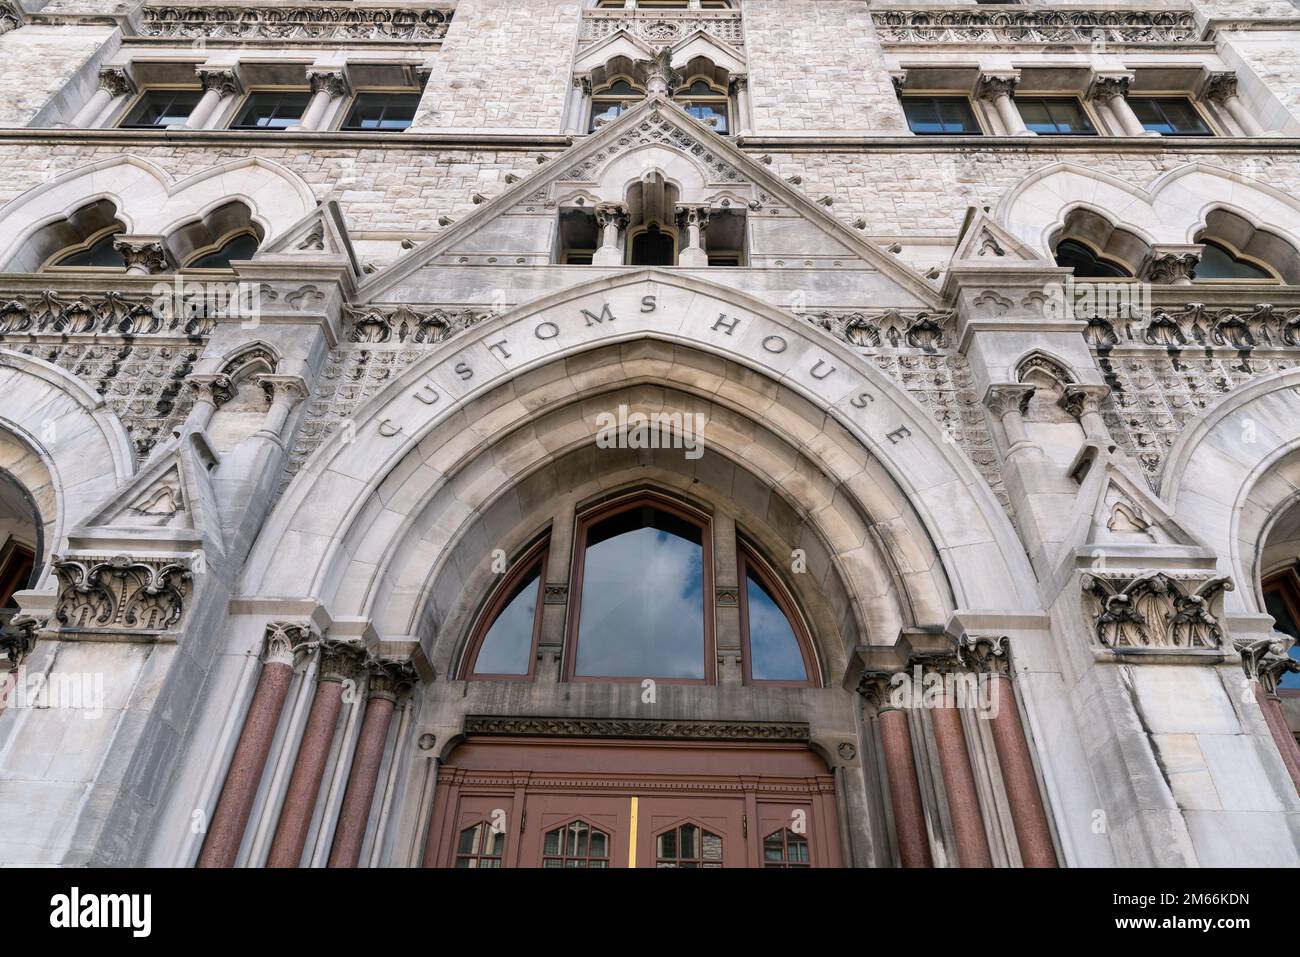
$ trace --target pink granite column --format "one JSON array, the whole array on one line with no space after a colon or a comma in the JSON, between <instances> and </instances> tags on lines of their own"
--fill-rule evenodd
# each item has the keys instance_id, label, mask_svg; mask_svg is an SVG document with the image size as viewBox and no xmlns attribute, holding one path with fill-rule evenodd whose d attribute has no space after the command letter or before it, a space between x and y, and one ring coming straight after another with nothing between
<instances>
[{"instance_id":1,"label":"pink granite column","mask_svg":"<svg viewBox=\"0 0 1300 957\"><path fill-rule=\"evenodd\" d=\"M870 673L863 677L860 690L877 711L876 720L886 772L888 790L901 866L907 868L927 868L932 866L923 802L913 754L907 714L890 703L892 674Z\"/></svg>"},{"instance_id":2,"label":"pink granite column","mask_svg":"<svg viewBox=\"0 0 1300 957\"><path fill-rule=\"evenodd\" d=\"M953 821L960 867L987 868L994 866L985 829L974 775L970 760L958 702L951 700L946 694L943 704L931 711L931 716L946 795Z\"/></svg>"},{"instance_id":3,"label":"pink granite column","mask_svg":"<svg viewBox=\"0 0 1300 957\"><path fill-rule=\"evenodd\" d=\"M407 690L414 684L415 674L409 663L372 660L365 713L328 861L330 868L349 868L357 866L370 813L391 721L399 694Z\"/></svg>"},{"instance_id":4,"label":"pink granite column","mask_svg":"<svg viewBox=\"0 0 1300 957\"><path fill-rule=\"evenodd\" d=\"M1298 792L1300 792L1300 757L1297 753L1297 746L1286 722L1278 700L1270 694L1260 681L1254 683L1254 693L1283 762Z\"/></svg>"},{"instance_id":5,"label":"pink granite column","mask_svg":"<svg viewBox=\"0 0 1300 957\"><path fill-rule=\"evenodd\" d=\"M316 690L267 861L267 867L294 868L299 866L306 842L342 706L345 683L355 680L364 651L361 643L328 640L322 643Z\"/></svg>"},{"instance_id":6,"label":"pink granite column","mask_svg":"<svg viewBox=\"0 0 1300 957\"><path fill-rule=\"evenodd\" d=\"M311 626L305 622L271 622L267 627L262 668L249 710L196 866L203 868L223 868L234 866L292 679L296 651L311 640Z\"/></svg>"},{"instance_id":7,"label":"pink granite column","mask_svg":"<svg viewBox=\"0 0 1300 957\"><path fill-rule=\"evenodd\" d=\"M994 744L1007 793L1023 866L1039 868L1057 867L1057 863L1048 820L1036 777L1028 744L1009 675L993 674L989 676L991 698L995 715L991 719Z\"/></svg>"}]
</instances>

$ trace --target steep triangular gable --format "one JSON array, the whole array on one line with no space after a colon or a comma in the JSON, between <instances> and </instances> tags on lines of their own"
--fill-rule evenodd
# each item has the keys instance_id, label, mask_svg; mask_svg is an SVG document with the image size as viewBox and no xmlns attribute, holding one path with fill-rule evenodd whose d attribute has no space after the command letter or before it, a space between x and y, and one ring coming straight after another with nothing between
<instances>
[{"instance_id":1,"label":"steep triangular gable","mask_svg":"<svg viewBox=\"0 0 1300 957\"><path fill-rule=\"evenodd\" d=\"M729 197L752 192L759 211L765 214L784 207L817 229L827 244L883 274L920 301L936 308L940 303L939 294L925 279L894 257L865 240L856 231L727 140L693 118L668 99L652 96L562 155L555 158L496 197L484 202L474 213L423 244L365 282L358 289L359 301L373 301L411 276L417 270L458 249L472 246L471 236L517 207L532 210L554 203L558 190L569 196L591 192L600 171L617 158L641 147L655 145L680 152L703 171L713 195Z\"/></svg>"},{"instance_id":2,"label":"steep triangular gable","mask_svg":"<svg viewBox=\"0 0 1300 957\"><path fill-rule=\"evenodd\" d=\"M360 267L342 214L335 200L326 200L289 228L276 239L258 250L255 259L260 261L272 258L308 258L317 263L325 257L344 257L355 275L360 275Z\"/></svg>"},{"instance_id":3,"label":"steep triangular gable","mask_svg":"<svg viewBox=\"0 0 1300 957\"><path fill-rule=\"evenodd\" d=\"M996 224L988 214L981 210L973 217L962 236L951 258L952 265L1005 266L1023 268L1026 263L1039 263L1045 265L1053 265L1002 227Z\"/></svg>"}]
</instances>

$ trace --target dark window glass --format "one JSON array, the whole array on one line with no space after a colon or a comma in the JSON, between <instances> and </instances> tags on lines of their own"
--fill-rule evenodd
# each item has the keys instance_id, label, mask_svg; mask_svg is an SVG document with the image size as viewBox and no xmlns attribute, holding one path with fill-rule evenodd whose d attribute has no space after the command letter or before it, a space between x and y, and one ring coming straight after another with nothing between
<instances>
[{"instance_id":1,"label":"dark window glass","mask_svg":"<svg viewBox=\"0 0 1300 957\"><path fill-rule=\"evenodd\" d=\"M673 237L659 228L656 224L652 224L647 230L635 236L633 241L631 265L658 266L674 266L675 252Z\"/></svg>"},{"instance_id":2,"label":"dark window glass","mask_svg":"<svg viewBox=\"0 0 1300 957\"><path fill-rule=\"evenodd\" d=\"M568 253L566 259L566 264L573 265L592 265L594 253Z\"/></svg>"},{"instance_id":3,"label":"dark window glass","mask_svg":"<svg viewBox=\"0 0 1300 957\"><path fill-rule=\"evenodd\" d=\"M529 670L536 617L538 592L540 587L540 562L527 571L512 588L480 646L473 672L482 675L526 675Z\"/></svg>"},{"instance_id":4,"label":"dark window glass","mask_svg":"<svg viewBox=\"0 0 1300 957\"><path fill-rule=\"evenodd\" d=\"M1095 130L1079 100L1071 97L1057 98L1029 97L1016 97L1015 102L1028 129L1042 135L1095 135Z\"/></svg>"},{"instance_id":5,"label":"dark window glass","mask_svg":"<svg viewBox=\"0 0 1300 957\"><path fill-rule=\"evenodd\" d=\"M392 93L367 92L358 94L341 129L349 131L376 130L400 131L408 129L413 120L421 97L416 93Z\"/></svg>"},{"instance_id":6,"label":"dark window glass","mask_svg":"<svg viewBox=\"0 0 1300 957\"><path fill-rule=\"evenodd\" d=\"M1292 612L1292 603L1300 599L1290 577L1285 577L1265 583L1264 594L1266 610L1275 620L1275 628L1297 640L1288 651L1290 657L1300 660L1300 628ZM1300 690L1300 671L1284 674L1278 684L1278 688ZM1291 603L1286 599L1289 592L1291 599Z\"/></svg>"},{"instance_id":7,"label":"dark window glass","mask_svg":"<svg viewBox=\"0 0 1300 957\"><path fill-rule=\"evenodd\" d=\"M964 97L904 96L901 101L912 132L921 135L964 134L978 135L981 131L968 100Z\"/></svg>"},{"instance_id":8,"label":"dark window glass","mask_svg":"<svg viewBox=\"0 0 1300 957\"><path fill-rule=\"evenodd\" d=\"M723 867L723 842L721 836L690 824L686 824L656 836L656 867L661 868L699 868L714 869Z\"/></svg>"},{"instance_id":9,"label":"dark window glass","mask_svg":"<svg viewBox=\"0 0 1300 957\"><path fill-rule=\"evenodd\" d=\"M87 249L67 256L54 264L59 266L125 268L126 264L124 258L113 246L116 236L121 233L114 233L100 239Z\"/></svg>"},{"instance_id":10,"label":"dark window glass","mask_svg":"<svg viewBox=\"0 0 1300 957\"><path fill-rule=\"evenodd\" d=\"M1211 135L1211 131L1189 100L1182 98L1129 97L1128 102L1133 111L1146 130L1168 136L1200 136Z\"/></svg>"},{"instance_id":11,"label":"dark window glass","mask_svg":"<svg viewBox=\"0 0 1300 957\"><path fill-rule=\"evenodd\" d=\"M1130 278L1131 274L1121 267L1098 257L1093 251L1083 244L1073 240L1064 240L1057 244L1055 256L1058 266L1074 269L1074 275L1078 278Z\"/></svg>"},{"instance_id":12,"label":"dark window glass","mask_svg":"<svg viewBox=\"0 0 1300 957\"><path fill-rule=\"evenodd\" d=\"M709 102L707 103L687 103L684 107L687 113L721 135L727 135L729 131L728 122L728 111L725 104L721 102Z\"/></svg>"},{"instance_id":13,"label":"dark window glass","mask_svg":"<svg viewBox=\"0 0 1300 957\"><path fill-rule=\"evenodd\" d=\"M454 867L464 869L501 868L505 842L505 832L495 829L489 822L481 822L471 827L462 830L459 836L456 857Z\"/></svg>"},{"instance_id":14,"label":"dark window glass","mask_svg":"<svg viewBox=\"0 0 1300 957\"><path fill-rule=\"evenodd\" d=\"M150 90L145 92L120 125L124 128L151 128L182 124L186 121L201 98L202 92L198 90Z\"/></svg>"},{"instance_id":15,"label":"dark window glass","mask_svg":"<svg viewBox=\"0 0 1300 957\"><path fill-rule=\"evenodd\" d=\"M188 263L186 268L197 269L229 269L233 260L247 260L252 258L259 246L257 238L250 234L244 234L233 238L216 250Z\"/></svg>"},{"instance_id":16,"label":"dark window glass","mask_svg":"<svg viewBox=\"0 0 1300 957\"><path fill-rule=\"evenodd\" d=\"M1206 241L1200 261L1195 268L1193 278L1203 280L1241 279L1250 280L1270 280L1275 279L1269 272L1254 264L1236 257L1227 249L1215 243Z\"/></svg>"},{"instance_id":17,"label":"dark window glass","mask_svg":"<svg viewBox=\"0 0 1300 957\"><path fill-rule=\"evenodd\" d=\"M575 821L565 826L548 832L544 835L543 854L543 868L607 868L609 864L610 841L607 834L581 821Z\"/></svg>"},{"instance_id":18,"label":"dark window glass","mask_svg":"<svg viewBox=\"0 0 1300 957\"><path fill-rule=\"evenodd\" d=\"M811 866L808 843L805 836L795 833L787 828L765 837L763 844L764 868L805 868Z\"/></svg>"},{"instance_id":19,"label":"dark window glass","mask_svg":"<svg viewBox=\"0 0 1300 957\"><path fill-rule=\"evenodd\" d=\"M753 569L746 568L746 596L751 678L762 681L805 681L807 674L799 641L791 624L766 586L755 574Z\"/></svg>"},{"instance_id":20,"label":"dark window glass","mask_svg":"<svg viewBox=\"0 0 1300 957\"><path fill-rule=\"evenodd\" d=\"M285 129L298 123L310 100L310 94L298 92L257 92L250 95L232 129Z\"/></svg>"},{"instance_id":21,"label":"dark window glass","mask_svg":"<svg viewBox=\"0 0 1300 957\"><path fill-rule=\"evenodd\" d=\"M703 544L701 528L683 519L648 505L622 511L591 526L586 533L576 670L578 676L701 679L705 677Z\"/></svg>"}]
</instances>

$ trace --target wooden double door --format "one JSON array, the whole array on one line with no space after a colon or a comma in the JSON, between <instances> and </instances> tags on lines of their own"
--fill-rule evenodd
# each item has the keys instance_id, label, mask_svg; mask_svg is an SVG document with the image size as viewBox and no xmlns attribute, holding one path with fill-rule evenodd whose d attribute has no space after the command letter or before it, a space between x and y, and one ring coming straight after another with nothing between
<instances>
[{"instance_id":1,"label":"wooden double door","mask_svg":"<svg viewBox=\"0 0 1300 957\"><path fill-rule=\"evenodd\" d=\"M441 770L425 859L426 866L471 868L516 867L563 868L658 867L714 868L733 867L804 868L840 865L832 779L818 758L804 747L731 747L712 745L657 745L650 743L492 741L463 744Z\"/></svg>"}]
</instances>

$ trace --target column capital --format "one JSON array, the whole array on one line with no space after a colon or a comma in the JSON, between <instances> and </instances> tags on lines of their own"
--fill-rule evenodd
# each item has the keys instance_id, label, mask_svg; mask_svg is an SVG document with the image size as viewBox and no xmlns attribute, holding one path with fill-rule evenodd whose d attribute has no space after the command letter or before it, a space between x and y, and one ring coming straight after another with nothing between
<instances>
[{"instance_id":1,"label":"column capital","mask_svg":"<svg viewBox=\"0 0 1300 957\"><path fill-rule=\"evenodd\" d=\"M899 710L897 702L892 694L897 686L899 672L867 671L860 676L857 691L876 713L893 710Z\"/></svg>"},{"instance_id":2,"label":"column capital","mask_svg":"<svg viewBox=\"0 0 1300 957\"><path fill-rule=\"evenodd\" d=\"M319 643L320 659L318 670L317 681L340 683L357 677L364 663L366 651L364 643L359 640L345 640L326 638Z\"/></svg>"},{"instance_id":3,"label":"column capital","mask_svg":"<svg viewBox=\"0 0 1300 957\"><path fill-rule=\"evenodd\" d=\"M302 620L298 621L272 621L267 623L263 641L263 664L284 664L294 668L301 655L313 653L319 643L319 634L311 621Z\"/></svg>"},{"instance_id":4,"label":"column capital","mask_svg":"<svg viewBox=\"0 0 1300 957\"><path fill-rule=\"evenodd\" d=\"M1284 654L1262 658L1258 666L1259 680L1265 692L1272 697L1277 696L1279 685L1284 676L1290 673L1300 673L1300 661Z\"/></svg>"},{"instance_id":5,"label":"column capital","mask_svg":"<svg viewBox=\"0 0 1300 957\"><path fill-rule=\"evenodd\" d=\"M903 96L907 78L907 72L904 70L890 72L890 79L895 95L900 98Z\"/></svg>"},{"instance_id":6,"label":"column capital","mask_svg":"<svg viewBox=\"0 0 1300 957\"><path fill-rule=\"evenodd\" d=\"M255 377L257 381L272 402L277 398L284 398L295 404L306 396L308 392L305 380L300 376L276 374L262 374Z\"/></svg>"},{"instance_id":7,"label":"column capital","mask_svg":"<svg viewBox=\"0 0 1300 957\"><path fill-rule=\"evenodd\" d=\"M747 89L749 79L748 74L742 73L730 75L728 86L729 93L734 94Z\"/></svg>"},{"instance_id":8,"label":"column capital","mask_svg":"<svg viewBox=\"0 0 1300 957\"><path fill-rule=\"evenodd\" d=\"M976 98L982 100L992 100L1002 96L1014 97L1020 78L1019 72L1014 71L982 73L978 79L975 92Z\"/></svg>"},{"instance_id":9,"label":"column capital","mask_svg":"<svg viewBox=\"0 0 1300 957\"><path fill-rule=\"evenodd\" d=\"M113 248L122 255L129 272L133 271L137 274L157 274L166 270L169 266L167 251L161 236L120 235L114 239Z\"/></svg>"},{"instance_id":10,"label":"column capital","mask_svg":"<svg viewBox=\"0 0 1300 957\"><path fill-rule=\"evenodd\" d=\"M679 227L690 226L695 226L701 229L708 228L711 210L707 204L679 204L676 208L676 222Z\"/></svg>"},{"instance_id":11,"label":"column capital","mask_svg":"<svg viewBox=\"0 0 1300 957\"><path fill-rule=\"evenodd\" d=\"M128 72L125 68L111 67L105 67L100 70L98 77L98 88L104 90L114 97L135 92L135 85Z\"/></svg>"},{"instance_id":12,"label":"column capital","mask_svg":"<svg viewBox=\"0 0 1300 957\"><path fill-rule=\"evenodd\" d=\"M395 701L410 690L420 680L412 662L402 660L371 658L365 664L369 677L367 692L367 698L380 698Z\"/></svg>"},{"instance_id":13,"label":"column capital","mask_svg":"<svg viewBox=\"0 0 1300 957\"><path fill-rule=\"evenodd\" d=\"M1205 246L1198 244L1164 245L1153 247L1144 272L1149 281L1158 284L1181 285L1190 285L1196 267L1200 261Z\"/></svg>"},{"instance_id":14,"label":"column capital","mask_svg":"<svg viewBox=\"0 0 1300 957\"><path fill-rule=\"evenodd\" d=\"M223 374L192 374L184 378L185 384L197 392L199 400L211 402L214 406L219 407L232 398L234 394L234 386L229 377Z\"/></svg>"},{"instance_id":15,"label":"column capital","mask_svg":"<svg viewBox=\"0 0 1300 957\"><path fill-rule=\"evenodd\" d=\"M1201 93L1203 98L1220 105L1224 104L1227 100L1238 96L1238 78L1236 73L1231 71L1211 72L1206 76Z\"/></svg>"},{"instance_id":16,"label":"column capital","mask_svg":"<svg viewBox=\"0 0 1300 957\"><path fill-rule=\"evenodd\" d=\"M997 418L1014 411L1022 415L1027 411L1028 405L1035 391L1035 386L1027 383L990 384L984 398L984 404Z\"/></svg>"},{"instance_id":17,"label":"column capital","mask_svg":"<svg viewBox=\"0 0 1300 957\"><path fill-rule=\"evenodd\" d=\"M963 663L973 672L994 676L1010 676L1009 643L1010 639L1005 636L979 636L963 635L959 642L958 653Z\"/></svg>"},{"instance_id":18,"label":"column capital","mask_svg":"<svg viewBox=\"0 0 1300 957\"><path fill-rule=\"evenodd\" d=\"M1286 655L1286 643L1281 636L1261 639L1238 639L1233 641L1233 646L1240 656L1242 669L1247 679L1251 681L1259 681L1261 677L1261 668L1268 659L1275 656Z\"/></svg>"},{"instance_id":19,"label":"column capital","mask_svg":"<svg viewBox=\"0 0 1300 957\"><path fill-rule=\"evenodd\" d=\"M1064 387L1062 396L1057 404L1077 420L1084 414L1100 412L1101 403L1108 397L1111 391L1109 386L1102 384L1071 384Z\"/></svg>"},{"instance_id":20,"label":"column capital","mask_svg":"<svg viewBox=\"0 0 1300 957\"><path fill-rule=\"evenodd\" d=\"M195 69L196 73L205 92L214 91L223 96L233 96L239 94L242 88L238 78L236 70L232 67L224 67L199 65Z\"/></svg>"},{"instance_id":21,"label":"column capital","mask_svg":"<svg viewBox=\"0 0 1300 957\"><path fill-rule=\"evenodd\" d=\"M584 74L577 74L573 76L572 81L573 88L580 91L584 96L590 96L593 91L591 74L588 73Z\"/></svg>"},{"instance_id":22,"label":"column capital","mask_svg":"<svg viewBox=\"0 0 1300 957\"><path fill-rule=\"evenodd\" d=\"M349 94L350 88L345 72L342 68L308 68L306 72L309 88L313 94L323 91L334 97L342 97Z\"/></svg>"},{"instance_id":23,"label":"column capital","mask_svg":"<svg viewBox=\"0 0 1300 957\"><path fill-rule=\"evenodd\" d=\"M1129 93L1131 84L1135 78L1130 72L1119 74L1099 74L1094 77L1088 91L1087 98L1091 101L1099 100L1107 101L1117 97L1127 97Z\"/></svg>"},{"instance_id":24,"label":"column capital","mask_svg":"<svg viewBox=\"0 0 1300 957\"><path fill-rule=\"evenodd\" d=\"M629 220L629 214L628 207L621 203L601 203L595 206L595 214L599 228L603 229L612 223L616 225L621 229L627 227Z\"/></svg>"}]
</instances>

